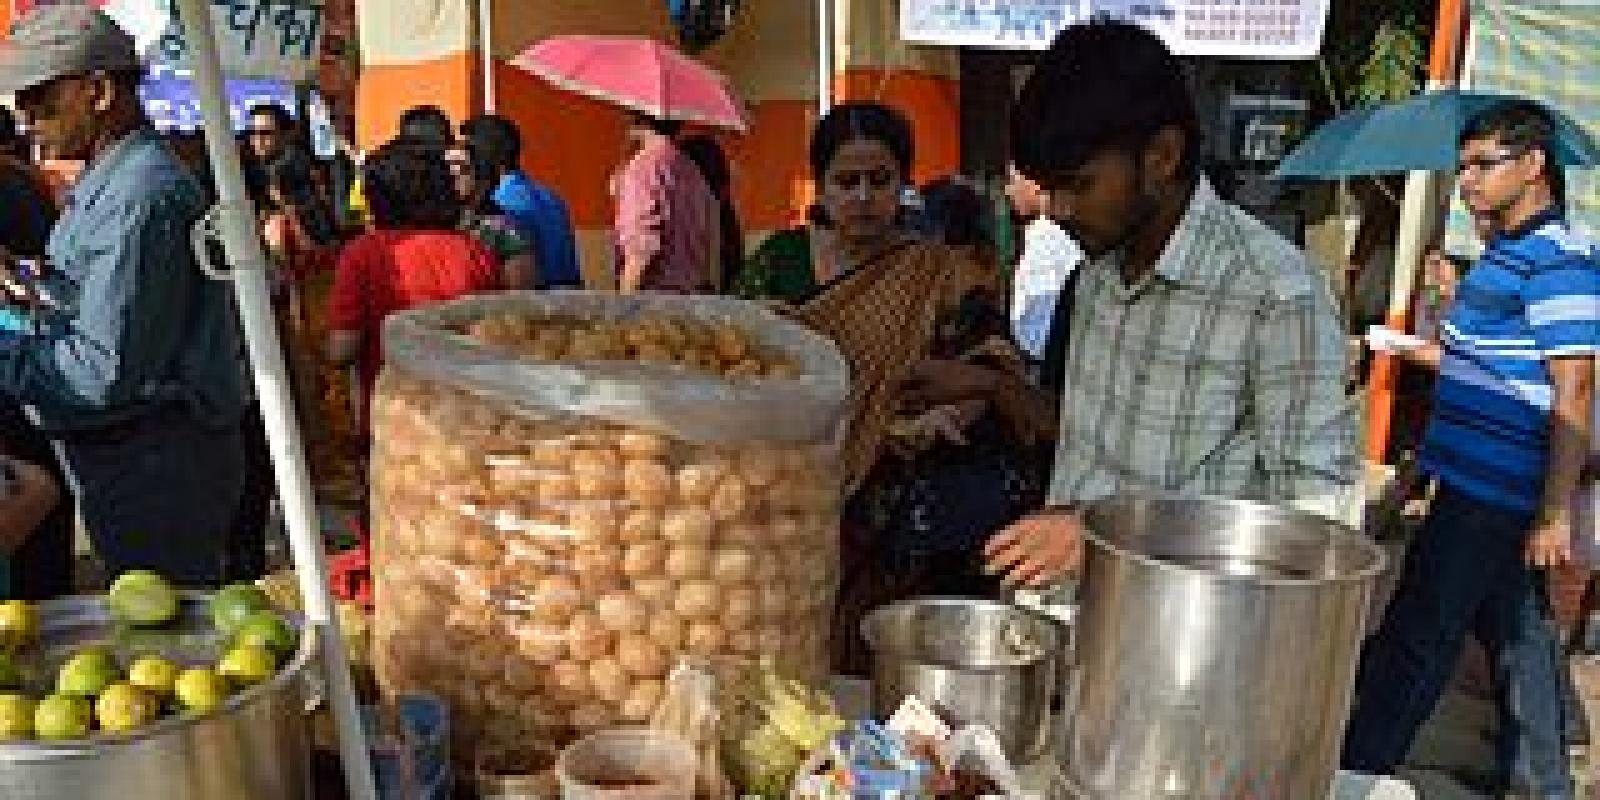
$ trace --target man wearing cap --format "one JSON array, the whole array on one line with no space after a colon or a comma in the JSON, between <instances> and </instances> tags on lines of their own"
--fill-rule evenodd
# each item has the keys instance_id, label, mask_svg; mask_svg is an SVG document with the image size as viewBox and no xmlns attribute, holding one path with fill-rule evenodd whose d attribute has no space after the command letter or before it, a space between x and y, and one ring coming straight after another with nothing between
<instances>
[{"instance_id":1,"label":"man wearing cap","mask_svg":"<svg viewBox=\"0 0 1600 800\"><path fill-rule=\"evenodd\" d=\"M60 441L85 528L112 575L130 568L151 568L184 585L208 585L231 579L230 533L242 486L240 422L244 400L235 324L225 285L202 277L191 249L189 232L206 207L202 189L153 131L136 94L143 73L132 39L107 16L79 2L39 7L17 21L8 40L0 41L0 93L13 92L40 145L56 158L86 163L47 245L48 271L28 300L37 310L37 332L0 345L0 389L35 407L45 429Z\"/></svg>"}]
</instances>

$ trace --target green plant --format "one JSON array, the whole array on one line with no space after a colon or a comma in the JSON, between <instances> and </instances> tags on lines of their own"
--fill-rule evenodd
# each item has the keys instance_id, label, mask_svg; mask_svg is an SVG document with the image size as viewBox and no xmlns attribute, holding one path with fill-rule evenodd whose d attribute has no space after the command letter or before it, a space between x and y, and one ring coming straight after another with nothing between
<instances>
[{"instance_id":1,"label":"green plant","mask_svg":"<svg viewBox=\"0 0 1600 800\"><path fill-rule=\"evenodd\" d=\"M1332 97L1321 98L1334 109L1396 101L1419 91L1426 80L1427 53L1436 12L1435 0L1342 0L1334 4L1325 38L1324 52L1319 67L1326 70L1319 82Z\"/></svg>"},{"instance_id":2,"label":"green plant","mask_svg":"<svg viewBox=\"0 0 1600 800\"><path fill-rule=\"evenodd\" d=\"M1425 57L1420 35L1390 21L1383 21L1374 35L1370 55L1357 69L1357 79L1352 87L1350 100L1361 105L1372 105L1397 101L1417 92L1425 75Z\"/></svg>"}]
</instances>

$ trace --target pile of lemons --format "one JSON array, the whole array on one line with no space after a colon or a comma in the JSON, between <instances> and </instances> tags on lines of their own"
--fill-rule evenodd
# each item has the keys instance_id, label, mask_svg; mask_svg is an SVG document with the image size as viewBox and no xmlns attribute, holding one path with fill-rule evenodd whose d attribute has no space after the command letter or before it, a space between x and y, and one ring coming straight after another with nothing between
<instances>
[{"instance_id":1,"label":"pile of lemons","mask_svg":"<svg viewBox=\"0 0 1600 800\"><path fill-rule=\"evenodd\" d=\"M298 633L273 607L267 595L254 584L237 584L218 591L209 602L210 617L224 645L215 663L182 664L160 653L136 654L123 659L104 643L85 644L73 650L55 672L53 677L26 674L25 655L40 642L39 609L24 601L0 601L0 742L83 739L93 734L129 734L172 714L206 714L221 708L233 693L269 680L298 647ZM172 624L179 616L179 594L164 578L150 571L131 571L119 576L105 596L108 612L118 624L141 629L158 629ZM25 690L29 686L49 685L49 692L40 697Z\"/></svg>"}]
</instances>

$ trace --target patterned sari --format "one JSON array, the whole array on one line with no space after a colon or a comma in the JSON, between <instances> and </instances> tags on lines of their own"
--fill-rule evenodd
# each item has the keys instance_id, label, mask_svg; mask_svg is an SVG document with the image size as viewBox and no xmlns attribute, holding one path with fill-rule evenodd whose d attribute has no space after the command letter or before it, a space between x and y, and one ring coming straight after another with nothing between
<instances>
[{"instance_id":1,"label":"patterned sari","mask_svg":"<svg viewBox=\"0 0 1600 800\"><path fill-rule=\"evenodd\" d=\"M834 341L851 365L850 432L842 454L847 500L841 543L842 576L833 630L835 667L846 674L866 674L870 662L858 632L861 618L873 608L908 597L927 594L991 595L995 583L981 574L976 549L982 542L940 542L942 524L919 524L919 520L957 521L968 498L938 498L927 482L947 466L959 470L978 463L982 486L975 494L1003 496L999 512L988 499L976 501L1001 525L1014 507L1018 516L1042 498L1043 476L1019 459L1016 465L983 462L991 454L1029 451L1011 419L1018 410L1000 401L969 430L969 445L942 444L911 457L888 447L896 422L907 417L901 389L917 365L928 358L960 358L977 347L1007 341L1006 318L989 276L950 249L937 245L902 241L821 288L792 315ZM1001 356L984 360L985 366L1022 375L1023 360Z\"/></svg>"}]
</instances>

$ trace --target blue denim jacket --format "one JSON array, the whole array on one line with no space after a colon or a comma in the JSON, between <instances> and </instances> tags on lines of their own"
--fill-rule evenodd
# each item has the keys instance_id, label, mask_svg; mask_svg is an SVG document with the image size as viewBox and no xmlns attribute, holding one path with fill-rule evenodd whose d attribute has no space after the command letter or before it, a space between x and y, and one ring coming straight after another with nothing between
<instances>
[{"instance_id":1,"label":"blue denim jacket","mask_svg":"<svg viewBox=\"0 0 1600 800\"><path fill-rule=\"evenodd\" d=\"M206 279L198 270L191 247L190 231L205 209L205 196L198 184L151 128L134 131L91 163L71 191L48 243L49 277L43 281L57 307L39 316L37 332L0 342L0 389L37 408L46 429L90 429L132 421L150 410L176 405L200 423L220 427L236 423L244 404L236 322L226 284Z\"/></svg>"}]
</instances>

